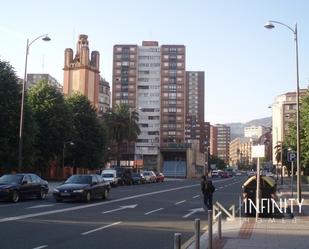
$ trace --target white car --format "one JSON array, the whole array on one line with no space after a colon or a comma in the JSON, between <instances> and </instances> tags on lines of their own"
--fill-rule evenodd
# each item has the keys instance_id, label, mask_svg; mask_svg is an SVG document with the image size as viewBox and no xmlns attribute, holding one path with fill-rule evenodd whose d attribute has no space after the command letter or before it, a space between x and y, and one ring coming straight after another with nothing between
<instances>
[{"instance_id":1,"label":"white car","mask_svg":"<svg viewBox=\"0 0 309 249\"><path fill-rule=\"evenodd\" d=\"M116 186L118 183L118 179L116 170L112 169L107 169L102 171L101 176L104 180L105 181L109 183L110 183L111 186Z\"/></svg>"},{"instance_id":2,"label":"white car","mask_svg":"<svg viewBox=\"0 0 309 249\"><path fill-rule=\"evenodd\" d=\"M143 174L145 178L146 183L155 183L156 181L156 174L152 171L144 171Z\"/></svg>"}]
</instances>

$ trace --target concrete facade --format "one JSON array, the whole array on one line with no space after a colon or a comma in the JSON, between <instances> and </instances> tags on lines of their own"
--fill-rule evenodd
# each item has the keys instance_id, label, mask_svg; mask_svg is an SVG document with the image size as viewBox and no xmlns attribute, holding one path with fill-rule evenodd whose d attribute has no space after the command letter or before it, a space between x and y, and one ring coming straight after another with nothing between
<instances>
[{"instance_id":1,"label":"concrete facade","mask_svg":"<svg viewBox=\"0 0 309 249\"><path fill-rule=\"evenodd\" d=\"M99 104L98 111L98 115L101 119L103 117L104 113L108 112L110 108L111 100L111 94L109 82L107 82L104 78L100 78L99 85L99 99L98 106Z\"/></svg>"},{"instance_id":2,"label":"concrete facade","mask_svg":"<svg viewBox=\"0 0 309 249\"><path fill-rule=\"evenodd\" d=\"M94 107L98 109L99 95L99 73L100 59L99 52L95 51L91 51L91 57L89 54L89 44L87 35L79 35L79 38L77 42L76 53L73 59L73 51L70 47L65 50L64 70L63 91L64 94L70 96L76 93L85 94Z\"/></svg>"}]
</instances>

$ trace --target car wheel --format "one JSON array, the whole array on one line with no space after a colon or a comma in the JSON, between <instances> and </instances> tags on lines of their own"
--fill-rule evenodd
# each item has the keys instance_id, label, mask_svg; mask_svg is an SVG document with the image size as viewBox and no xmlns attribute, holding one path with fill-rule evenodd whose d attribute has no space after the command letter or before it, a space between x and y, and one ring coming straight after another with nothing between
<instances>
[{"instance_id":1,"label":"car wheel","mask_svg":"<svg viewBox=\"0 0 309 249\"><path fill-rule=\"evenodd\" d=\"M44 189L42 189L41 188L40 193L38 197L39 199L44 200L45 199L47 195Z\"/></svg>"},{"instance_id":2,"label":"car wheel","mask_svg":"<svg viewBox=\"0 0 309 249\"><path fill-rule=\"evenodd\" d=\"M90 202L91 200L91 193L89 191L86 193L85 200L86 202Z\"/></svg>"},{"instance_id":3,"label":"car wheel","mask_svg":"<svg viewBox=\"0 0 309 249\"><path fill-rule=\"evenodd\" d=\"M103 193L103 199L108 199L109 192L106 188Z\"/></svg>"},{"instance_id":4,"label":"car wheel","mask_svg":"<svg viewBox=\"0 0 309 249\"><path fill-rule=\"evenodd\" d=\"M19 200L19 195L18 191L14 190L12 194L12 202L17 203Z\"/></svg>"}]
</instances>

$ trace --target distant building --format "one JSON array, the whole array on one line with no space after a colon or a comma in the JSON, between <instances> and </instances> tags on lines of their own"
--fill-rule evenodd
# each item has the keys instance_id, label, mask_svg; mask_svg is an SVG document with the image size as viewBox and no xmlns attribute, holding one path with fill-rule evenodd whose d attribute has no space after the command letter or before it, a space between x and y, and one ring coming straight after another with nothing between
<instances>
[{"instance_id":1,"label":"distant building","mask_svg":"<svg viewBox=\"0 0 309 249\"><path fill-rule=\"evenodd\" d=\"M262 126L256 126L252 125L254 126L249 126L244 128L244 137L248 138L257 139L262 136L262 135L268 131L269 131L269 128Z\"/></svg>"},{"instance_id":2,"label":"distant building","mask_svg":"<svg viewBox=\"0 0 309 249\"><path fill-rule=\"evenodd\" d=\"M238 138L240 137L236 138L230 142L229 155L229 164L232 166L236 166L239 168L249 168L252 164L252 159L251 154L252 150L253 140L252 138Z\"/></svg>"},{"instance_id":3,"label":"distant building","mask_svg":"<svg viewBox=\"0 0 309 249\"><path fill-rule=\"evenodd\" d=\"M222 124L216 124L215 126L211 126L210 130L211 134L210 145L210 151L211 155L217 156L219 158L223 160L227 165L229 162L229 156L230 136L230 127L227 126Z\"/></svg>"},{"instance_id":4,"label":"distant building","mask_svg":"<svg viewBox=\"0 0 309 249\"><path fill-rule=\"evenodd\" d=\"M88 35L80 35L77 43L76 52L73 59L73 51L70 47L65 50L64 74L63 87L63 94L70 96L76 93L80 93L86 96L93 105L97 110L99 106L98 101L99 103L99 70L100 56L98 51L92 51L89 59L89 52Z\"/></svg>"},{"instance_id":5,"label":"distant building","mask_svg":"<svg viewBox=\"0 0 309 249\"><path fill-rule=\"evenodd\" d=\"M99 87L99 101L98 116L102 118L104 113L106 113L108 110L109 112L111 101L111 94L109 82L107 82L104 78L100 78Z\"/></svg>"},{"instance_id":6,"label":"distant building","mask_svg":"<svg viewBox=\"0 0 309 249\"><path fill-rule=\"evenodd\" d=\"M35 85L39 82L41 81L45 81L50 85L55 86L58 90L62 92L62 86L55 78L48 74L27 74L27 78L26 87L28 89Z\"/></svg>"}]
</instances>

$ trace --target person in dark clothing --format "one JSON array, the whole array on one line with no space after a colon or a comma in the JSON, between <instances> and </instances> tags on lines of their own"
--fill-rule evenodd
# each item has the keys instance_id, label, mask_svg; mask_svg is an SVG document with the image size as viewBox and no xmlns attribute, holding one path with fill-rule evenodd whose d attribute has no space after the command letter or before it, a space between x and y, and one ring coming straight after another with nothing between
<instances>
[{"instance_id":1,"label":"person in dark clothing","mask_svg":"<svg viewBox=\"0 0 309 249\"><path fill-rule=\"evenodd\" d=\"M202 176L201 185L201 190L203 194L203 197L204 203L208 210L212 210L212 206L213 194L215 190L215 189L214 185L213 185L211 180L207 179L208 178L204 175Z\"/></svg>"}]
</instances>

